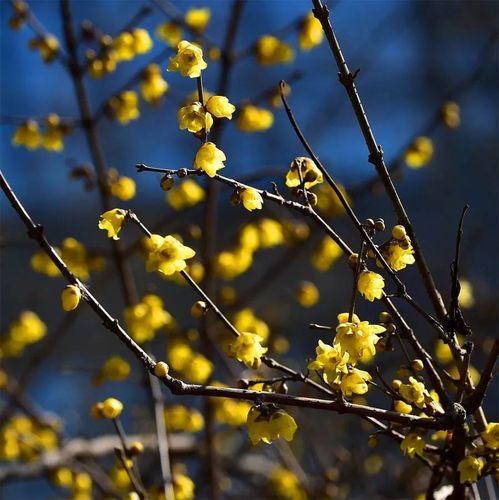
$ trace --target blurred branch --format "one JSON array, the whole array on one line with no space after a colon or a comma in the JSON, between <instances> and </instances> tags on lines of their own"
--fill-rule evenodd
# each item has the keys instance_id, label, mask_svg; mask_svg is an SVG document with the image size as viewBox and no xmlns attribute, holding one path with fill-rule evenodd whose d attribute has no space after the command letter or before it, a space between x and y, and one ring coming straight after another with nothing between
<instances>
[{"instance_id":1,"label":"blurred branch","mask_svg":"<svg viewBox=\"0 0 499 500\"><path fill-rule=\"evenodd\" d=\"M115 435L106 435L91 439L74 438L66 442L58 449L44 453L37 462L24 464L16 464L0 467L0 482L15 479L42 476L55 469L66 466L71 461L91 458L95 459L114 454L115 448L120 446L120 438ZM171 437L171 453L177 455L197 453L199 449L195 436L187 434L176 434ZM144 449L151 452L157 450L157 441L154 434L129 435L129 440L142 442Z\"/></svg>"}]
</instances>

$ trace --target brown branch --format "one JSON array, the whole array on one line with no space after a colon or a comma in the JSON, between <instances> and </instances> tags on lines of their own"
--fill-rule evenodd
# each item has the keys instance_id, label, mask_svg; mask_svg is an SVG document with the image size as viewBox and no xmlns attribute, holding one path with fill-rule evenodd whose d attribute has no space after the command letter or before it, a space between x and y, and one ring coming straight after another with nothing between
<instances>
[{"instance_id":1,"label":"brown branch","mask_svg":"<svg viewBox=\"0 0 499 500\"><path fill-rule=\"evenodd\" d=\"M446 429L453 426L452 418L425 418L402 414L378 408L353 404L341 399L333 401L328 400L230 388L224 388L185 383L168 375L159 378L170 390L174 394L183 395L187 394L249 400L256 402L268 402L290 406L314 408L334 412L367 416L398 423L407 426L428 429ZM10 187L0 170L0 186L11 204L28 229L28 235L35 240L61 272L68 282L78 287L82 293L82 298L103 321L103 325L115 334L119 339L137 358L150 373L154 373L155 362L128 334L90 292L84 284L74 276L44 236L42 227L34 223ZM276 361L272 360L272 367L280 366Z\"/></svg>"},{"instance_id":2,"label":"brown branch","mask_svg":"<svg viewBox=\"0 0 499 500\"><path fill-rule=\"evenodd\" d=\"M369 152L369 162L373 164L382 182L397 215L399 223L406 227L415 251L417 265L425 286L426 291L432 303L438 318L442 319L446 312L440 293L437 289L430 271L424 257L413 227L386 167L381 146L377 142L369 122L354 81L356 74L351 73L344 58L329 18L329 10L323 4L321 0L312 0L314 7L314 14L321 23L339 72L339 78L347 93Z\"/></svg>"}]
</instances>

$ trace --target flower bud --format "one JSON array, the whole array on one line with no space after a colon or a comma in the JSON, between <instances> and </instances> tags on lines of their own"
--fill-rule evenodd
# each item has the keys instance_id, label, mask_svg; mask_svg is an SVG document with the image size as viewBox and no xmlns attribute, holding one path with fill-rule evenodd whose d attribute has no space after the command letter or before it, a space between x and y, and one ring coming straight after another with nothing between
<instances>
[{"instance_id":1,"label":"flower bud","mask_svg":"<svg viewBox=\"0 0 499 500\"><path fill-rule=\"evenodd\" d=\"M158 377L164 377L168 374L169 370L169 366L164 362L160 361L161 362L157 362L154 368L154 374Z\"/></svg>"}]
</instances>

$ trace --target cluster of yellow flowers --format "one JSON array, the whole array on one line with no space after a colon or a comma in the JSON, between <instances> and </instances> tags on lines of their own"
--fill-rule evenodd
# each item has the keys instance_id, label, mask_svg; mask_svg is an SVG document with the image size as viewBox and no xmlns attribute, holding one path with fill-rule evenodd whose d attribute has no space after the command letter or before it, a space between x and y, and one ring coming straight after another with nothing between
<instances>
[{"instance_id":1,"label":"cluster of yellow flowers","mask_svg":"<svg viewBox=\"0 0 499 500\"><path fill-rule=\"evenodd\" d=\"M182 340L174 340L168 345L167 356L168 362L171 368L175 371L183 378L193 383L205 383L210 378L213 371L213 363L201 354L194 351L189 344Z\"/></svg>"},{"instance_id":2,"label":"cluster of yellow flowers","mask_svg":"<svg viewBox=\"0 0 499 500\"><path fill-rule=\"evenodd\" d=\"M185 432L194 433L204 429L204 419L201 413L196 409L187 407L183 405L174 405L165 408L164 415L165 423L166 427L169 432Z\"/></svg>"},{"instance_id":3,"label":"cluster of yellow flowers","mask_svg":"<svg viewBox=\"0 0 499 500\"><path fill-rule=\"evenodd\" d=\"M343 394L349 397L355 394L362 395L368 391L367 381L372 379L368 372L354 368L357 363L364 360L365 356L371 357L376 354L376 345L380 338L378 334L385 332L385 327L378 325L371 325L366 321L361 321L357 315L353 314L349 322L349 313L342 313L338 315L338 325L336 329L336 333L331 346L319 340L316 350L316 359L308 364L308 369L321 371L325 381L329 384L340 389Z\"/></svg>"},{"instance_id":4,"label":"cluster of yellow flowers","mask_svg":"<svg viewBox=\"0 0 499 500\"><path fill-rule=\"evenodd\" d=\"M106 75L115 71L117 66L118 60L116 52L113 47L113 38L109 35L103 35L98 38L99 46L99 50L98 54L94 49L87 49L85 52L86 67L89 75L95 79L99 79Z\"/></svg>"},{"instance_id":5,"label":"cluster of yellow flowers","mask_svg":"<svg viewBox=\"0 0 499 500\"><path fill-rule=\"evenodd\" d=\"M90 272L98 272L103 270L105 266L105 262L102 256L90 253L86 249L83 244L70 237L63 240L61 248L53 247L56 252L66 264L70 271L77 277L83 280L88 280L90 276ZM44 251L37 251L31 258L30 265L33 270L51 277L56 277L60 276L60 271L50 259Z\"/></svg>"},{"instance_id":6,"label":"cluster of yellow flowers","mask_svg":"<svg viewBox=\"0 0 499 500\"><path fill-rule=\"evenodd\" d=\"M154 339L156 332L160 329L174 324L174 319L164 308L163 300L158 296L153 294L149 294L144 296L140 302L134 305L125 308L123 315L127 329L133 339L140 344Z\"/></svg>"},{"instance_id":7,"label":"cluster of yellow flowers","mask_svg":"<svg viewBox=\"0 0 499 500\"><path fill-rule=\"evenodd\" d=\"M138 97L136 92L131 90L126 90L121 92L117 95L110 98L108 102L108 108L112 116L122 124L126 124L133 120L138 119L140 115L138 104Z\"/></svg>"},{"instance_id":8,"label":"cluster of yellow flowers","mask_svg":"<svg viewBox=\"0 0 499 500\"><path fill-rule=\"evenodd\" d=\"M205 191L194 179L186 179L177 186L170 190L166 195L166 200L176 211L181 211L196 205L205 199Z\"/></svg>"},{"instance_id":9,"label":"cluster of yellow flowers","mask_svg":"<svg viewBox=\"0 0 499 500\"><path fill-rule=\"evenodd\" d=\"M433 157L434 148L432 140L430 138L423 136L415 138L404 154L404 162L411 168L419 168L429 163Z\"/></svg>"},{"instance_id":10,"label":"cluster of yellow flowers","mask_svg":"<svg viewBox=\"0 0 499 500\"><path fill-rule=\"evenodd\" d=\"M76 472L66 467L60 467L51 472L50 477L50 482L54 485L61 488L68 489L71 491L71 498L75 500L91 500L92 496L92 490L93 484L91 476L87 473L83 472Z\"/></svg>"},{"instance_id":11,"label":"cluster of yellow flowers","mask_svg":"<svg viewBox=\"0 0 499 500\"><path fill-rule=\"evenodd\" d=\"M192 31L196 33L200 33L204 31L210 20L211 16L211 11L207 8L191 8L186 13L184 19L186 26ZM164 22L157 27L156 33L158 37L166 42L172 47L177 47L178 43L182 40L183 33L180 24L176 21Z\"/></svg>"},{"instance_id":12,"label":"cluster of yellow flowers","mask_svg":"<svg viewBox=\"0 0 499 500\"><path fill-rule=\"evenodd\" d=\"M45 63L50 63L56 59L59 54L59 49L60 47L58 39L52 34L45 34L44 36L40 36L30 40L29 39L28 46L31 49L38 50L42 58Z\"/></svg>"},{"instance_id":13,"label":"cluster of yellow flowers","mask_svg":"<svg viewBox=\"0 0 499 500\"><path fill-rule=\"evenodd\" d=\"M228 398L221 398L217 397L211 399L214 410L214 417L217 422L221 424L225 424L234 427L238 427L245 424L247 420L248 413L252 405L247 401ZM219 382L213 382L212 386L221 387L228 387L227 385Z\"/></svg>"},{"instance_id":14,"label":"cluster of yellow flowers","mask_svg":"<svg viewBox=\"0 0 499 500\"><path fill-rule=\"evenodd\" d=\"M272 248L285 242L285 228L284 224L276 220L268 218L263 218L254 222L244 225L239 232L237 236L237 241L233 248L221 252L215 256L215 271L217 276L225 280L232 280L244 273L250 268L253 262L253 256L256 251L260 249Z\"/></svg>"},{"instance_id":15,"label":"cluster of yellow flowers","mask_svg":"<svg viewBox=\"0 0 499 500\"><path fill-rule=\"evenodd\" d=\"M229 102L228 98L224 96L211 95L208 99L205 104L195 101L187 104L179 109L178 114L179 128L182 130L187 130L192 133L196 134L203 131L207 134L209 133L213 124L213 117L220 119L225 118L231 120L236 107Z\"/></svg>"},{"instance_id":16,"label":"cluster of yellow flowers","mask_svg":"<svg viewBox=\"0 0 499 500\"><path fill-rule=\"evenodd\" d=\"M14 357L18 357L22 355L26 346L37 342L44 337L47 331L47 327L35 312L29 311L23 311L17 320L13 321L10 325L7 333L3 335L0 341L0 358Z\"/></svg>"},{"instance_id":17,"label":"cluster of yellow flowers","mask_svg":"<svg viewBox=\"0 0 499 500\"><path fill-rule=\"evenodd\" d=\"M263 35L257 42L255 48L255 53L258 63L262 65L271 65L285 63L289 63L293 61L295 55L292 47L288 44L271 35Z\"/></svg>"},{"instance_id":18,"label":"cluster of yellow flowers","mask_svg":"<svg viewBox=\"0 0 499 500\"><path fill-rule=\"evenodd\" d=\"M291 471L281 466L276 466L271 472L267 481L267 487L271 494L275 495L276 498L280 500L307 500L308 497L306 492L301 485L297 476Z\"/></svg>"},{"instance_id":19,"label":"cluster of yellow flowers","mask_svg":"<svg viewBox=\"0 0 499 500\"><path fill-rule=\"evenodd\" d=\"M385 243L380 247L380 251L387 264L395 271L399 271L403 269L408 265L411 265L415 263L414 252L410 238L407 234L403 225L396 225L392 230L392 238ZM381 263L378 260L376 263L378 267L382 267Z\"/></svg>"},{"instance_id":20,"label":"cluster of yellow flowers","mask_svg":"<svg viewBox=\"0 0 499 500\"><path fill-rule=\"evenodd\" d=\"M267 405L263 404L252 406L248 414L247 422L249 438L253 445L255 445L262 441L269 444L276 439L283 438L287 441L291 441L297 429L297 425L294 419L288 413L272 404Z\"/></svg>"},{"instance_id":21,"label":"cluster of yellow flowers","mask_svg":"<svg viewBox=\"0 0 499 500\"><path fill-rule=\"evenodd\" d=\"M59 441L57 433L53 428L41 424L23 415L16 415L9 418L0 430L0 460L14 461L19 460L30 462L36 461L43 452L56 449L59 445Z\"/></svg>"},{"instance_id":22,"label":"cluster of yellow flowers","mask_svg":"<svg viewBox=\"0 0 499 500\"><path fill-rule=\"evenodd\" d=\"M153 45L153 42L147 30L140 28L136 28L129 31L124 31L114 38L112 46L115 52L117 61L131 60L138 55L144 54L150 51Z\"/></svg>"},{"instance_id":23,"label":"cluster of yellow flowers","mask_svg":"<svg viewBox=\"0 0 499 500\"><path fill-rule=\"evenodd\" d=\"M48 115L44 121L45 130L41 132L38 123L35 119L30 119L24 122L17 127L12 138L12 144L16 146L24 146L30 150L34 150L41 146L48 151L62 151L64 147L63 137L70 132L70 128L68 124L61 121L59 115L52 113Z\"/></svg>"},{"instance_id":24,"label":"cluster of yellow flowers","mask_svg":"<svg viewBox=\"0 0 499 500\"><path fill-rule=\"evenodd\" d=\"M113 398L108 398L102 402L99 402L92 406L90 412L92 418L97 419L116 419L121 413L123 409L123 403L117 399Z\"/></svg>"}]
</instances>

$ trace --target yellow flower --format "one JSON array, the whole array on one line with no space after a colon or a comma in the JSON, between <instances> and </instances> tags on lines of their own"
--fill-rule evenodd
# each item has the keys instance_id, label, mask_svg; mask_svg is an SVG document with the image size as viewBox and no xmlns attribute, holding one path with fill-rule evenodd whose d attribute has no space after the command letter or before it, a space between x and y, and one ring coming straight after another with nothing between
<instances>
[{"instance_id":1,"label":"yellow flower","mask_svg":"<svg viewBox=\"0 0 499 500\"><path fill-rule=\"evenodd\" d=\"M257 42L255 49L258 62L263 65L268 65L291 62L294 58L294 52L291 46L275 37L270 35L263 35Z\"/></svg>"},{"instance_id":2,"label":"yellow flower","mask_svg":"<svg viewBox=\"0 0 499 500\"><path fill-rule=\"evenodd\" d=\"M313 12L309 12L302 22L300 28L298 42L300 49L305 50L309 50L314 47L321 44L323 37L323 33L322 26L319 20L314 16Z\"/></svg>"},{"instance_id":3,"label":"yellow flower","mask_svg":"<svg viewBox=\"0 0 499 500\"><path fill-rule=\"evenodd\" d=\"M141 84L140 86L142 95L145 101L151 104L156 104L167 91L169 87L168 83L162 78L160 66L156 64L152 64L147 66L141 76Z\"/></svg>"},{"instance_id":4,"label":"yellow flower","mask_svg":"<svg viewBox=\"0 0 499 500\"><path fill-rule=\"evenodd\" d=\"M433 143L431 139L427 137L421 136L422 137L417 137L405 152L404 155L404 160L409 167L414 168L419 168L425 165L430 162L433 156Z\"/></svg>"},{"instance_id":5,"label":"yellow flower","mask_svg":"<svg viewBox=\"0 0 499 500\"><path fill-rule=\"evenodd\" d=\"M102 414L104 418L113 419L118 417L121 413L123 409L123 404L118 400L114 398L107 398L103 403L102 410Z\"/></svg>"},{"instance_id":6,"label":"yellow flower","mask_svg":"<svg viewBox=\"0 0 499 500\"><path fill-rule=\"evenodd\" d=\"M158 37L166 42L172 47L177 47L178 43L182 40L182 32L181 28L179 24L175 22L167 22L161 24L157 27L156 34Z\"/></svg>"},{"instance_id":7,"label":"yellow flower","mask_svg":"<svg viewBox=\"0 0 499 500\"><path fill-rule=\"evenodd\" d=\"M36 149L40 145L41 139L41 135L39 129L38 123L34 120L29 119L18 127L17 128L12 138L12 144L17 146L22 145L26 147L30 150Z\"/></svg>"},{"instance_id":8,"label":"yellow flower","mask_svg":"<svg viewBox=\"0 0 499 500\"><path fill-rule=\"evenodd\" d=\"M414 264L415 260L414 255L413 257L414 251L412 245L407 236L405 244L398 241L391 241L387 249L382 249L382 254L387 263L395 272L405 268L408 265ZM383 266L377 262L378 268Z\"/></svg>"},{"instance_id":9,"label":"yellow flower","mask_svg":"<svg viewBox=\"0 0 499 500\"><path fill-rule=\"evenodd\" d=\"M261 364L261 357L268 349L261 346L262 337L253 333L247 332L241 332L237 338L228 346L228 355L233 358L235 358L250 368L257 369Z\"/></svg>"},{"instance_id":10,"label":"yellow flower","mask_svg":"<svg viewBox=\"0 0 499 500\"><path fill-rule=\"evenodd\" d=\"M206 108L211 114L217 118L223 118L232 119L232 115L235 111L235 106L229 102L228 97L215 95L209 98L206 103Z\"/></svg>"},{"instance_id":11,"label":"yellow flower","mask_svg":"<svg viewBox=\"0 0 499 500\"><path fill-rule=\"evenodd\" d=\"M409 377L409 384L402 384L399 389L399 392L401 395L407 402L416 404L420 408L425 408L425 393L426 389L423 383L419 382L413 377Z\"/></svg>"},{"instance_id":12,"label":"yellow flower","mask_svg":"<svg viewBox=\"0 0 499 500\"><path fill-rule=\"evenodd\" d=\"M137 28L132 30L133 42L133 49L135 54L142 54L146 53L151 50L152 46L153 46L153 42L147 30L142 28Z\"/></svg>"},{"instance_id":13,"label":"yellow flower","mask_svg":"<svg viewBox=\"0 0 499 500\"><path fill-rule=\"evenodd\" d=\"M170 235L163 237L154 233L150 239L151 246L149 254L147 258L146 268L148 272L157 271L166 275L170 275L178 271L185 269L186 265L185 260L193 257L196 254L194 250L184 245L174 237Z\"/></svg>"},{"instance_id":14,"label":"yellow flower","mask_svg":"<svg viewBox=\"0 0 499 500\"><path fill-rule=\"evenodd\" d=\"M273 469L268 478L267 487L279 500L307 500L307 494L300 484L298 477L291 471L281 466L278 466Z\"/></svg>"},{"instance_id":15,"label":"yellow flower","mask_svg":"<svg viewBox=\"0 0 499 500\"><path fill-rule=\"evenodd\" d=\"M248 413L247 422L249 437L253 445L257 444L261 441L268 443L283 437L286 441L291 441L297 429L296 421L290 415L283 410L269 405L261 405L259 406L252 406Z\"/></svg>"},{"instance_id":16,"label":"yellow flower","mask_svg":"<svg viewBox=\"0 0 499 500\"><path fill-rule=\"evenodd\" d=\"M37 272L45 274L48 276L53 277L60 276L60 271L47 254L42 250L40 250L31 257L30 261L30 265L33 270ZM53 247L55 252L60 256L62 254L59 248Z\"/></svg>"},{"instance_id":17,"label":"yellow flower","mask_svg":"<svg viewBox=\"0 0 499 500\"><path fill-rule=\"evenodd\" d=\"M357 285L358 290L367 300L372 302L376 299L382 298L383 294L384 282L384 278L380 275L376 273L368 271L364 271L359 274Z\"/></svg>"},{"instance_id":18,"label":"yellow flower","mask_svg":"<svg viewBox=\"0 0 499 500\"><path fill-rule=\"evenodd\" d=\"M206 112L204 106L199 102L195 102L179 109L178 114L179 128L184 131L186 128L189 132L196 133L204 129L207 134L210 130L213 123L213 119L210 113Z\"/></svg>"},{"instance_id":19,"label":"yellow flower","mask_svg":"<svg viewBox=\"0 0 499 500\"><path fill-rule=\"evenodd\" d=\"M128 91L123 91L117 96L111 97L108 102L109 107L115 118L121 123L126 124L140 117L140 112L138 106L138 97L136 92L130 90Z\"/></svg>"},{"instance_id":20,"label":"yellow flower","mask_svg":"<svg viewBox=\"0 0 499 500\"><path fill-rule=\"evenodd\" d=\"M345 209L337 195L329 184L320 184L315 191L317 198L317 206L320 212L321 212L328 217L338 217L345 214ZM343 195L350 206L352 206L352 202L343 185L339 183L337 183L339 190Z\"/></svg>"},{"instance_id":21,"label":"yellow flower","mask_svg":"<svg viewBox=\"0 0 499 500\"><path fill-rule=\"evenodd\" d=\"M57 38L50 34L48 34L43 37L37 38L30 40L28 44L29 48L34 49L38 49L42 58L44 62L49 63L53 61L58 56L59 52L59 43Z\"/></svg>"},{"instance_id":22,"label":"yellow flower","mask_svg":"<svg viewBox=\"0 0 499 500\"><path fill-rule=\"evenodd\" d=\"M397 412L405 414L410 414L412 411L412 406L400 400L396 400L394 404L394 410Z\"/></svg>"},{"instance_id":23,"label":"yellow flower","mask_svg":"<svg viewBox=\"0 0 499 500\"><path fill-rule=\"evenodd\" d=\"M116 57L118 61L125 60L132 60L135 54L134 45L134 39L133 34L127 31L119 34L113 41L113 47Z\"/></svg>"},{"instance_id":24,"label":"yellow flower","mask_svg":"<svg viewBox=\"0 0 499 500\"><path fill-rule=\"evenodd\" d=\"M187 41L183 40L178 44L176 57L170 59L167 70L170 71L179 71L182 76L187 76L191 78L196 78L200 76L202 70L206 69L207 64L203 59L203 54L201 48Z\"/></svg>"},{"instance_id":25,"label":"yellow flower","mask_svg":"<svg viewBox=\"0 0 499 500\"><path fill-rule=\"evenodd\" d=\"M121 381L127 379L131 372L131 368L129 363L126 360L119 356L112 356L105 361L101 369L100 373L103 379L115 381Z\"/></svg>"},{"instance_id":26,"label":"yellow flower","mask_svg":"<svg viewBox=\"0 0 499 500\"><path fill-rule=\"evenodd\" d=\"M444 364L448 364L454 359L450 348L448 344L444 343L441 339L438 339L435 344L435 354L438 361Z\"/></svg>"},{"instance_id":27,"label":"yellow flower","mask_svg":"<svg viewBox=\"0 0 499 500\"><path fill-rule=\"evenodd\" d=\"M71 285L66 286L61 295L62 308L66 311L70 311L76 309L80 301L81 296L81 292L78 286Z\"/></svg>"},{"instance_id":28,"label":"yellow flower","mask_svg":"<svg viewBox=\"0 0 499 500\"><path fill-rule=\"evenodd\" d=\"M204 170L209 177L214 177L217 171L225 167L223 163L226 159L226 157L222 150L218 149L214 143L208 142L202 145L197 152L194 161L194 168L197 170Z\"/></svg>"},{"instance_id":29,"label":"yellow flower","mask_svg":"<svg viewBox=\"0 0 499 500\"><path fill-rule=\"evenodd\" d=\"M200 33L204 31L209 21L211 16L211 12L209 8L191 8L186 12L185 17L185 21L188 27L193 31Z\"/></svg>"},{"instance_id":30,"label":"yellow flower","mask_svg":"<svg viewBox=\"0 0 499 500\"><path fill-rule=\"evenodd\" d=\"M176 210L184 210L197 204L205 199L205 191L197 182L192 179L187 179L176 187L170 190L166 195L166 199L171 206Z\"/></svg>"},{"instance_id":31,"label":"yellow flower","mask_svg":"<svg viewBox=\"0 0 499 500\"><path fill-rule=\"evenodd\" d=\"M441 112L441 117L442 121L446 127L454 129L459 127L461 123L460 113L460 109L459 105L455 102L450 101L445 103L442 107Z\"/></svg>"},{"instance_id":32,"label":"yellow flower","mask_svg":"<svg viewBox=\"0 0 499 500\"><path fill-rule=\"evenodd\" d=\"M248 211L252 211L256 209L262 209L263 201L261 194L257 190L253 188L243 188L239 194L243 205Z\"/></svg>"},{"instance_id":33,"label":"yellow flower","mask_svg":"<svg viewBox=\"0 0 499 500\"><path fill-rule=\"evenodd\" d=\"M237 248L232 251L223 251L216 255L215 260L215 273L221 278L225 280L231 280L247 271L251 267L253 260L253 253L243 248Z\"/></svg>"},{"instance_id":34,"label":"yellow flower","mask_svg":"<svg viewBox=\"0 0 499 500\"><path fill-rule=\"evenodd\" d=\"M470 308L474 306L475 302L473 292L473 288L472 284L468 281L464 279L460 279L459 282L460 286L460 290L458 298L460 307L465 308Z\"/></svg>"},{"instance_id":35,"label":"yellow flower","mask_svg":"<svg viewBox=\"0 0 499 500\"><path fill-rule=\"evenodd\" d=\"M23 353L25 346L38 341L45 336L47 330L46 326L36 313L29 311L23 311L20 315L18 319L14 321L10 324L8 333L1 338L0 343L0 358L19 356Z\"/></svg>"},{"instance_id":36,"label":"yellow flower","mask_svg":"<svg viewBox=\"0 0 499 500\"><path fill-rule=\"evenodd\" d=\"M235 314L233 320L233 324L238 331L250 331L254 333L262 338L262 342L264 342L268 339L270 332L269 326L262 320L255 316L254 311L250 308L244 308Z\"/></svg>"},{"instance_id":37,"label":"yellow flower","mask_svg":"<svg viewBox=\"0 0 499 500\"><path fill-rule=\"evenodd\" d=\"M124 210L116 208L106 212L100 215L101 220L99 222L98 227L103 230L107 230L108 233L107 236L115 240L119 240L118 234L122 227L125 220L126 214Z\"/></svg>"},{"instance_id":38,"label":"yellow flower","mask_svg":"<svg viewBox=\"0 0 499 500\"><path fill-rule=\"evenodd\" d=\"M371 375L366 371L360 370L356 368L350 368L346 374L341 377L340 387L341 391L345 396L349 397L353 394L357 394L361 395L368 392L368 384L365 382L371 380Z\"/></svg>"},{"instance_id":39,"label":"yellow flower","mask_svg":"<svg viewBox=\"0 0 499 500\"><path fill-rule=\"evenodd\" d=\"M370 325L368 321L360 321L357 315L353 314L351 323L348 320L348 313L342 313L338 315L339 326L336 329L336 335L333 342L334 346L339 345L342 351L349 353L349 363L356 364L362 358L367 350L373 357L376 353L376 349L375 344L381 339L377 334L384 332L385 328L378 325Z\"/></svg>"},{"instance_id":40,"label":"yellow flower","mask_svg":"<svg viewBox=\"0 0 499 500\"><path fill-rule=\"evenodd\" d=\"M169 364L173 370L181 373L188 365L194 354L190 346L186 343L178 341L176 341L168 347L167 355Z\"/></svg>"},{"instance_id":41,"label":"yellow flower","mask_svg":"<svg viewBox=\"0 0 499 500\"><path fill-rule=\"evenodd\" d=\"M193 481L186 475L175 472L172 476L173 488L173 492L175 500L190 500L194 499L194 495L195 485Z\"/></svg>"},{"instance_id":42,"label":"yellow flower","mask_svg":"<svg viewBox=\"0 0 499 500\"><path fill-rule=\"evenodd\" d=\"M495 422L491 422L487 424L485 431L481 432L481 436L483 440L486 447L493 450L497 450L499 447L499 423Z\"/></svg>"},{"instance_id":43,"label":"yellow flower","mask_svg":"<svg viewBox=\"0 0 499 500\"><path fill-rule=\"evenodd\" d=\"M239 112L236 121L236 125L238 129L244 132L259 132L267 130L273 125L274 119L272 112L266 109L257 107L248 103L242 107Z\"/></svg>"},{"instance_id":44,"label":"yellow flower","mask_svg":"<svg viewBox=\"0 0 499 500\"><path fill-rule=\"evenodd\" d=\"M433 441L439 441L446 440L448 436L448 431L442 430L441 430L433 433L432 432L431 439Z\"/></svg>"},{"instance_id":45,"label":"yellow flower","mask_svg":"<svg viewBox=\"0 0 499 500\"><path fill-rule=\"evenodd\" d=\"M301 283L295 293L295 297L297 301L301 306L306 307L313 307L319 300L320 296L319 291L315 285L316 284L306 281Z\"/></svg>"},{"instance_id":46,"label":"yellow flower","mask_svg":"<svg viewBox=\"0 0 499 500\"><path fill-rule=\"evenodd\" d=\"M424 449L426 444L422 437L414 433L408 433L400 444L400 448L403 452L405 454L412 458L416 455L423 456Z\"/></svg>"},{"instance_id":47,"label":"yellow flower","mask_svg":"<svg viewBox=\"0 0 499 500\"><path fill-rule=\"evenodd\" d=\"M257 224L257 228L259 232L260 244L261 248L269 248L284 243L284 237L282 224L279 221L267 218L259 220Z\"/></svg>"},{"instance_id":48,"label":"yellow flower","mask_svg":"<svg viewBox=\"0 0 499 500\"><path fill-rule=\"evenodd\" d=\"M337 243L328 236L325 236L322 240L312 255L312 264L317 270L322 271L326 271L330 269L334 262L342 256L343 252Z\"/></svg>"},{"instance_id":49,"label":"yellow flower","mask_svg":"<svg viewBox=\"0 0 499 500\"><path fill-rule=\"evenodd\" d=\"M149 294L144 296L139 303L127 307L124 311L124 318L127 329L134 340L139 343L142 343L153 339L157 330L173 323L173 317L164 309L162 300L158 295Z\"/></svg>"},{"instance_id":50,"label":"yellow flower","mask_svg":"<svg viewBox=\"0 0 499 500\"><path fill-rule=\"evenodd\" d=\"M43 146L46 150L53 151L62 151L64 146L63 141L63 130L60 124L60 119L58 115L53 113L47 117L46 122L46 129L42 137L42 142Z\"/></svg>"},{"instance_id":51,"label":"yellow flower","mask_svg":"<svg viewBox=\"0 0 499 500\"><path fill-rule=\"evenodd\" d=\"M177 432L181 431L194 433L203 429L204 425L204 419L201 413L195 409L190 409L182 405L174 405L165 408L164 415L165 423L166 427L169 432Z\"/></svg>"},{"instance_id":52,"label":"yellow flower","mask_svg":"<svg viewBox=\"0 0 499 500\"><path fill-rule=\"evenodd\" d=\"M306 189L310 189L313 185L319 184L323 182L323 176L321 172L312 160L306 157L299 157L291 162L290 169L286 175L286 186L291 188L300 186L300 171Z\"/></svg>"},{"instance_id":53,"label":"yellow flower","mask_svg":"<svg viewBox=\"0 0 499 500\"><path fill-rule=\"evenodd\" d=\"M252 405L246 401L227 398L212 398L212 404L214 408L214 417L217 422L235 427L245 424L247 420L248 413ZM213 382L213 385L217 387L227 387L226 385L218 382Z\"/></svg>"},{"instance_id":54,"label":"yellow flower","mask_svg":"<svg viewBox=\"0 0 499 500\"><path fill-rule=\"evenodd\" d=\"M187 364L182 371L182 375L190 382L199 384L203 384L207 382L211 375L213 371L213 363L200 353L195 353L191 358Z\"/></svg>"},{"instance_id":55,"label":"yellow flower","mask_svg":"<svg viewBox=\"0 0 499 500\"><path fill-rule=\"evenodd\" d=\"M485 464L480 459L474 456L470 455L465 458L459 462L458 467L457 467L460 474L460 483L471 482L477 482L480 474Z\"/></svg>"},{"instance_id":56,"label":"yellow flower","mask_svg":"<svg viewBox=\"0 0 499 500\"><path fill-rule=\"evenodd\" d=\"M340 374L348 372L347 363L349 359L348 353L342 353L340 349L337 347L326 344L319 339L316 351L316 360L309 363L307 368L310 370L322 370L324 380L329 384L334 384L339 383Z\"/></svg>"}]
</instances>

